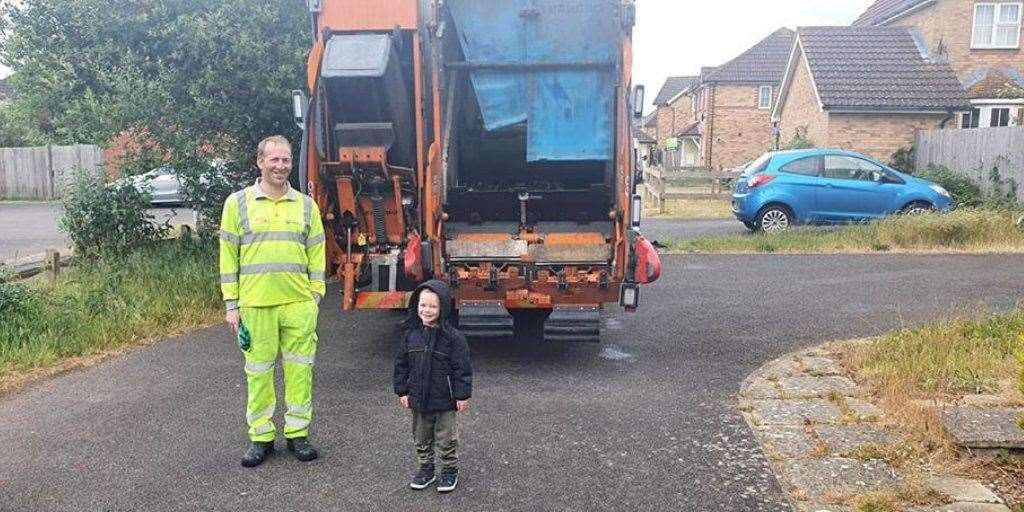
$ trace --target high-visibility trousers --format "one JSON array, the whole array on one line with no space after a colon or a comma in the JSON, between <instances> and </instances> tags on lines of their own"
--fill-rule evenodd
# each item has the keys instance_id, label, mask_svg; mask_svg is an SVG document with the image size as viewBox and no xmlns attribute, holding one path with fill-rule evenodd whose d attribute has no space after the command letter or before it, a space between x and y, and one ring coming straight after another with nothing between
<instances>
[{"instance_id":1,"label":"high-visibility trousers","mask_svg":"<svg viewBox=\"0 0 1024 512\"><path fill-rule=\"evenodd\" d=\"M266 307L240 307L241 321L249 331L252 339L250 349L244 352L247 383L247 410L248 436L253 441L272 441L277 431L272 420L276 407L275 368L279 352L283 365L286 409L284 431L286 439L306 437L313 413L311 401L312 397L313 369L317 338L316 329L318 306L313 299L276 306Z\"/></svg>"}]
</instances>

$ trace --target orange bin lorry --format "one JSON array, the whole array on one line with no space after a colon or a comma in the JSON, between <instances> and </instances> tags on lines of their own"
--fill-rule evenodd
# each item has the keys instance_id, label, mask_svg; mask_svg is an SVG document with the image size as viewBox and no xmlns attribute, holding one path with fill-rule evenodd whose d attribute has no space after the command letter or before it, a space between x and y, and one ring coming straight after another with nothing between
<instances>
[{"instance_id":1,"label":"orange bin lorry","mask_svg":"<svg viewBox=\"0 0 1024 512\"><path fill-rule=\"evenodd\" d=\"M639 231L641 203L632 127L642 108L643 88L631 86L631 37L636 9L632 0L308 0L314 37L308 60L308 91L294 91L296 121L304 132L299 153L300 187L319 204L327 236L328 271L342 283L342 310L406 307L414 286L433 277L451 285L460 328L473 338L510 337L522 311L544 311L544 338L555 341L599 341L602 305L617 302L630 311L637 309L641 284L653 282L660 273L659 255Z\"/></svg>"}]
</instances>

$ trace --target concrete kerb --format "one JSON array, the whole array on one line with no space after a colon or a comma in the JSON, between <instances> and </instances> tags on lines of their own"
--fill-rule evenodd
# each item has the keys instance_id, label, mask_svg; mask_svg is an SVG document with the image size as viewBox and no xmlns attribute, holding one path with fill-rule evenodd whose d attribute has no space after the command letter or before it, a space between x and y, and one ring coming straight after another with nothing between
<instances>
[{"instance_id":1,"label":"concrete kerb","mask_svg":"<svg viewBox=\"0 0 1024 512\"><path fill-rule=\"evenodd\" d=\"M764 364L744 380L740 388L738 407L768 458L777 481L796 511L835 512L850 510L842 498L871 492L895 494L906 482L898 470L880 458L872 456L898 445L901 434L881 425L884 413L868 401L869 393L850 378L838 360L839 347L862 341L832 342L791 353ZM936 474L925 479L924 485L948 500L920 510L979 510L1009 512L1003 501L977 481Z\"/></svg>"}]
</instances>

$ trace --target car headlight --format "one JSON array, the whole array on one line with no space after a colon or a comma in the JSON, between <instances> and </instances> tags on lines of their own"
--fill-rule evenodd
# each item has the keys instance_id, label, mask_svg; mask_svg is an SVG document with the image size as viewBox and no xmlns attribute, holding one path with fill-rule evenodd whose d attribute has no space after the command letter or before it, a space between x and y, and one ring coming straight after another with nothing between
<instances>
[{"instance_id":1,"label":"car headlight","mask_svg":"<svg viewBox=\"0 0 1024 512\"><path fill-rule=\"evenodd\" d=\"M945 197L951 197L949 192L941 186L936 184L933 184L929 186L933 191Z\"/></svg>"}]
</instances>

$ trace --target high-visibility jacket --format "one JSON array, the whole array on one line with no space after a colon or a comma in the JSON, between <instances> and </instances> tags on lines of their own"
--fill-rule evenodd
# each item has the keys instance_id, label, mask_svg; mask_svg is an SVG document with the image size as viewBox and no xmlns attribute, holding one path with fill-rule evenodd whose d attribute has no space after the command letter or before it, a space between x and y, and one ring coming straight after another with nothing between
<instances>
[{"instance_id":1,"label":"high-visibility jacket","mask_svg":"<svg viewBox=\"0 0 1024 512\"><path fill-rule=\"evenodd\" d=\"M318 207L310 197L290 188L287 194L280 199L274 200L264 194L257 179L257 183L229 196L224 205L220 233L220 275L221 289L226 308L275 306L314 298L318 300L325 294L325 235Z\"/></svg>"}]
</instances>

